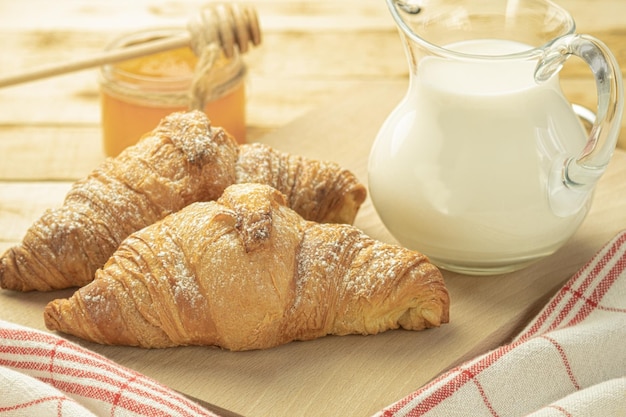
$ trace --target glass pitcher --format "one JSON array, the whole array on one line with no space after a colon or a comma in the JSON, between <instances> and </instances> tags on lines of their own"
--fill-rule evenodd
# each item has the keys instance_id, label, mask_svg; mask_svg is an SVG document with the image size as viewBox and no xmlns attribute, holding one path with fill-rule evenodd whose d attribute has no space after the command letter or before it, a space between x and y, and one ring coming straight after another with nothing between
<instances>
[{"instance_id":1,"label":"glass pitcher","mask_svg":"<svg viewBox=\"0 0 626 417\"><path fill-rule=\"evenodd\" d=\"M468 274L493 274L510 272L553 253L569 239L582 223L590 207L594 186L605 170L617 143L623 107L623 91L621 73L614 57L604 44L591 36L576 34L574 21L568 12L548 0L428 0L408 1L386 0L403 41L410 68L410 81L407 94L383 124L371 149L368 172L370 194L377 212L388 229L401 244L422 252L442 268ZM558 74L563 64L572 54L587 62L596 80L598 103L596 112L584 112L567 101L560 87ZM588 134L581 120L581 116L591 124Z\"/></svg>"}]
</instances>

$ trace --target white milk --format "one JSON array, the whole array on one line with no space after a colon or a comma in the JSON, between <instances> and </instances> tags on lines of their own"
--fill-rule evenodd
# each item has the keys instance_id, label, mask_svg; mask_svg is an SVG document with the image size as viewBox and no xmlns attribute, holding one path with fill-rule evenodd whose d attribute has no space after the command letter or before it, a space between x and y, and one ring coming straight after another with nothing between
<instances>
[{"instance_id":1,"label":"white milk","mask_svg":"<svg viewBox=\"0 0 626 417\"><path fill-rule=\"evenodd\" d=\"M536 60L496 61L452 61L428 56L421 60L406 97L382 127L370 156L369 187L377 211L392 234L404 245L423 252L442 266L458 264L476 268L504 266L511 263L528 261L552 252L578 228L588 209L588 200L582 211L566 216L555 214L550 205L547 180L556 155L577 155L586 141L584 130L561 92L557 77L539 86L533 79ZM512 53L530 49L527 45L499 40L464 41L446 47L460 52L490 55Z\"/></svg>"}]
</instances>

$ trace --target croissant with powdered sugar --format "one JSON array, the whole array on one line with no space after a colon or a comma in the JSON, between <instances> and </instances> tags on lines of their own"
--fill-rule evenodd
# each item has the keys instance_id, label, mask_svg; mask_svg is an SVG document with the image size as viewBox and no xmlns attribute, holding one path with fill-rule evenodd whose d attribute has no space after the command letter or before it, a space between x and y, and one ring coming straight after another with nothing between
<instances>
[{"instance_id":1,"label":"croissant with powdered sugar","mask_svg":"<svg viewBox=\"0 0 626 417\"><path fill-rule=\"evenodd\" d=\"M398 246L375 241L353 226L342 224L322 224L305 220L286 206L286 197L272 187L258 184L231 185L217 201L193 204L128 237L96 276L94 281L77 291L71 298L55 300L47 305L44 315L47 328L71 334L96 343L159 348L186 345L210 345L232 350L266 349L296 340L309 340L327 335L372 334L398 328L417 330L438 326L448 321L449 297L440 272L424 255Z\"/></svg>"}]
</instances>

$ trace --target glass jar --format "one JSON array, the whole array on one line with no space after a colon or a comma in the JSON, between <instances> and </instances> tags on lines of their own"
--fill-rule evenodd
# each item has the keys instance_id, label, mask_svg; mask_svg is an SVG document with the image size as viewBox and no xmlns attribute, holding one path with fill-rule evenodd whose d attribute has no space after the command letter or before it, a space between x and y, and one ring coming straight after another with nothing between
<instances>
[{"instance_id":1,"label":"glass jar","mask_svg":"<svg viewBox=\"0 0 626 417\"><path fill-rule=\"evenodd\" d=\"M100 74L101 117L104 153L108 156L116 156L125 148L136 143L142 136L155 128L162 118L173 112L188 110L192 101L192 87L198 58L189 47L185 47L103 66ZM230 59L221 54L215 61L214 66L209 70L211 83L203 100L205 104L203 109L210 119L213 126L224 127L240 144L246 141L246 125L245 112L246 104L245 83L246 67L237 50ZM142 43L178 34L181 29L153 29L125 35L109 45L108 50Z\"/></svg>"}]
</instances>

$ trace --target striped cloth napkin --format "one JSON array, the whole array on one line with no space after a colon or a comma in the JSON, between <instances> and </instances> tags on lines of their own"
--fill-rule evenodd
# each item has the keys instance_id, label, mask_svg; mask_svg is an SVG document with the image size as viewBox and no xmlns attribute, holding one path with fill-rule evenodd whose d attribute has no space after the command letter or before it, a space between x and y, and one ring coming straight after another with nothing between
<instances>
[{"instance_id":1,"label":"striped cloth napkin","mask_svg":"<svg viewBox=\"0 0 626 417\"><path fill-rule=\"evenodd\" d=\"M498 348L465 363L443 374L425 386L376 414L377 417L424 416L473 416L592 417L626 417L626 231L619 234L605 246L580 270L567 283L552 299L539 315L509 344Z\"/></svg>"},{"instance_id":2,"label":"striped cloth napkin","mask_svg":"<svg viewBox=\"0 0 626 417\"><path fill-rule=\"evenodd\" d=\"M170 389L147 377L113 362L97 354L56 336L0 320L0 417L35 416L80 417L103 416L155 417L160 416L217 417Z\"/></svg>"}]
</instances>

